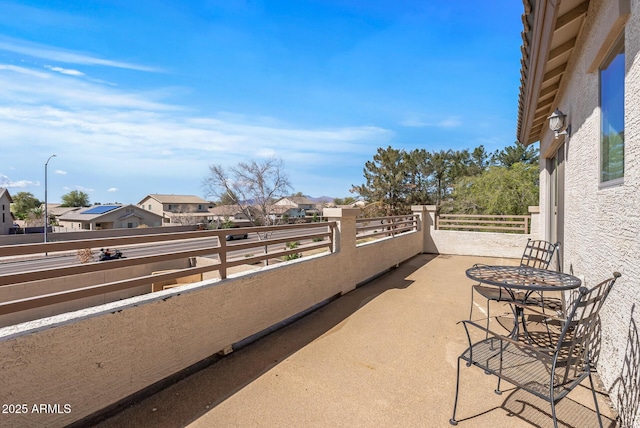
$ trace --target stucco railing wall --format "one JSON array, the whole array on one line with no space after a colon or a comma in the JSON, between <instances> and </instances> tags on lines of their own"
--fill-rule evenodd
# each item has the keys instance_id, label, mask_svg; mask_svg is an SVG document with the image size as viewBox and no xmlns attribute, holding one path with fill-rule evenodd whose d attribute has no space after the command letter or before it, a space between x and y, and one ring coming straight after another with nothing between
<instances>
[{"instance_id":1,"label":"stucco railing wall","mask_svg":"<svg viewBox=\"0 0 640 428\"><path fill-rule=\"evenodd\" d=\"M333 209L324 214L338 221L335 240L335 252L321 254L263 268L248 274L231 276L224 280L209 280L52 317L0 329L0 401L4 403L58 403L63 410L66 403L71 412L44 414L30 412L11 416L9 423L18 426L61 426L87 417L179 371L220 352L225 353L232 350L232 345L253 336L334 296L353 290L357 284L421 252L424 231L407 232L397 237L355 247L355 217L359 210Z\"/></svg>"},{"instance_id":2,"label":"stucco railing wall","mask_svg":"<svg viewBox=\"0 0 640 428\"><path fill-rule=\"evenodd\" d=\"M436 206L425 206L425 222L424 227L430 231L425 235L423 252L428 253L456 255L464 255L494 257L520 258L528 239L541 239L539 235L539 223L540 219L538 207L530 207L529 211L531 215L531 229L529 234L454 231L450 230L435 230Z\"/></svg>"}]
</instances>

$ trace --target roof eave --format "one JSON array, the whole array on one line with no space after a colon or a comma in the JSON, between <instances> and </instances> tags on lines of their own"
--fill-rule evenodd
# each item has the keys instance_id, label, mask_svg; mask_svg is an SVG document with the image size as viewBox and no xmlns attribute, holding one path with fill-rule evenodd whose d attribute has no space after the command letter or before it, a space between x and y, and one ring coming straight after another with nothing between
<instances>
[{"instance_id":1,"label":"roof eave","mask_svg":"<svg viewBox=\"0 0 640 428\"><path fill-rule=\"evenodd\" d=\"M543 80L544 72L552 40L557 12L556 2L525 0L525 16L527 9L532 7L528 5L533 3L533 24L527 32L523 31L523 53L528 52L527 58L523 60L523 77L519 110L518 132L517 139L523 144L528 145L538 140L530 136L539 96Z\"/></svg>"}]
</instances>

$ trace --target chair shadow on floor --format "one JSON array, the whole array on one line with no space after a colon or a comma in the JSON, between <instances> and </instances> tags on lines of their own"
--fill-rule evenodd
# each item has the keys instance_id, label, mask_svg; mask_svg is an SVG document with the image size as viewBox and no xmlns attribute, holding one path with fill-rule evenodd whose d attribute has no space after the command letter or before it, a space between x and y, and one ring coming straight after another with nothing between
<instances>
[{"instance_id":1,"label":"chair shadow on floor","mask_svg":"<svg viewBox=\"0 0 640 428\"><path fill-rule=\"evenodd\" d=\"M494 411L507 411L507 416L517 418L535 427L544 428L553 426L549 405L546 401L534 396L527 392L518 388L513 388L503 391L507 396L501 405L484 411L478 414L459 419L458 422L466 421L471 422L475 419ZM559 425L568 428L581 428L598 427L596 411L576 401L569 397L565 397L556 406ZM603 428L616 428L617 424L615 420L602 414ZM588 388L581 387L589 394Z\"/></svg>"}]
</instances>

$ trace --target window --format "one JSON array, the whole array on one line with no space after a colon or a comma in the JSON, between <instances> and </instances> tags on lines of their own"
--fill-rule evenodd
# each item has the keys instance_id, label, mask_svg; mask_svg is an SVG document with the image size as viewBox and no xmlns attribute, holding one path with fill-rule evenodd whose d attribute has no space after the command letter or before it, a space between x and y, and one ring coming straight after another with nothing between
<instances>
[{"instance_id":1,"label":"window","mask_svg":"<svg viewBox=\"0 0 640 428\"><path fill-rule=\"evenodd\" d=\"M624 91L625 67L624 38L621 38L615 45L614 49L600 69L600 100L601 114L600 157L600 184L605 185L620 184L624 176Z\"/></svg>"}]
</instances>

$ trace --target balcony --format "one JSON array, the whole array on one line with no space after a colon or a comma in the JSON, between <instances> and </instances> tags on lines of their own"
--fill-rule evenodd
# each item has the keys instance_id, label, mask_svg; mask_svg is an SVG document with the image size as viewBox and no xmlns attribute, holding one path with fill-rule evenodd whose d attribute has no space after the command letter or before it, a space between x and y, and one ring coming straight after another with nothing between
<instances>
[{"instance_id":1,"label":"balcony","mask_svg":"<svg viewBox=\"0 0 640 428\"><path fill-rule=\"evenodd\" d=\"M4 386L0 394L3 403L28 403L27 414L1 415L0 425L50 425L100 423L105 426L302 426L448 426L454 392L456 359L465 347L464 329L455 322L468 316L471 281L465 277L464 270L475 263L514 264L526 235L485 234L473 250L466 241L464 251L475 255L424 255L426 249L452 244L453 232L434 233L431 213L418 208L416 229L356 246L356 215L346 210L327 213L337 224L333 252L320 254L220 280L210 280L0 329L0 381ZM549 426L549 404L507 387L502 397L492 393L496 379L473 369L463 370L459 417L462 426ZM558 419L572 427L596 426L597 421L587 388L559 402ZM615 417L602 393L600 408L607 426L615 427ZM33 404L50 404L49 413L33 413ZM484 246L494 238L494 246Z\"/></svg>"},{"instance_id":2,"label":"balcony","mask_svg":"<svg viewBox=\"0 0 640 428\"><path fill-rule=\"evenodd\" d=\"M514 260L461 256L418 255L377 279L335 300L318 310L139 402L101 423L99 427L146 426L297 426L402 427L448 426L455 385L455 363L465 346L463 328L455 323L468 316L469 281L464 274L465 269L475 263L506 263ZM501 397L493 393L496 379L472 368L463 371L459 427L550 427L549 404L513 389L506 390ZM598 426L590 393L587 388L562 400L558 406L559 420L573 427ZM600 405L606 426L616 426L603 395Z\"/></svg>"}]
</instances>

